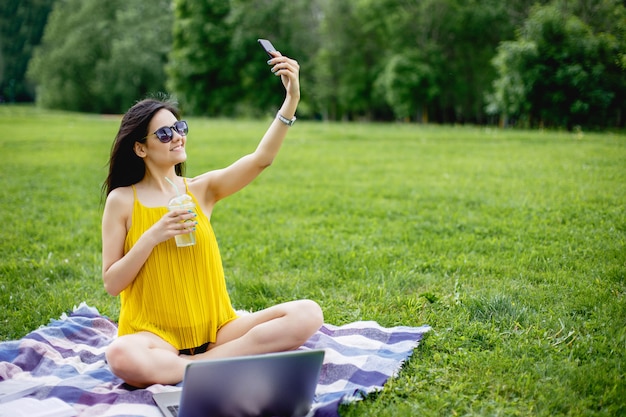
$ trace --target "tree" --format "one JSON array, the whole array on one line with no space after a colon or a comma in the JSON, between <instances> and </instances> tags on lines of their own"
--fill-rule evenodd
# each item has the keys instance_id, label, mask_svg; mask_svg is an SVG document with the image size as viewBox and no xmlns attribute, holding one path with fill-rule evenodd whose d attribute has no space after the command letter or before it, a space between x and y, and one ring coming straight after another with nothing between
<instances>
[{"instance_id":1,"label":"tree","mask_svg":"<svg viewBox=\"0 0 626 417\"><path fill-rule=\"evenodd\" d=\"M486 112L496 115L500 113L501 117L500 125L504 126L508 125L510 117L517 118L530 114L530 106L527 100L528 88L524 78L529 75L530 68L526 68L528 62L533 62L537 59L538 53L536 46L533 42L520 40L514 41L502 42L498 48L498 53L491 62L500 76L493 81L493 91L486 94L487 103Z\"/></svg>"},{"instance_id":2,"label":"tree","mask_svg":"<svg viewBox=\"0 0 626 417\"><path fill-rule=\"evenodd\" d=\"M445 88L442 84L442 76L439 72L443 65L443 39L447 36L441 24L449 9L448 1L388 1L385 10L377 10L378 15L383 16L382 21L384 45L381 49L383 66L376 79L374 86L375 92L384 99L386 104L392 108L396 118L407 120L411 118L425 122L429 121L430 114ZM373 14L370 19L376 18Z\"/></svg>"},{"instance_id":3,"label":"tree","mask_svg":"<svg viewBox=\"0 0 626 417\"><path fill-rule=\"evenodd\" d=\"M154 0L147 2L140 0L127 0L115 11L114 22L117 31L111 38L108 45L108 53L95 66L95 81L93 85L93 94L100 102L99 111L124 112L133 104L142 98L164 92L167 78L165 68L171 48L172 38L172 13L170 0Z\"/></svg>"},{"instance_id":4,"label":"tree","mask_svg":"<svg viewBox=\"0 0 626 417\"><path fill-rule=\"evenodd\" d=\"M363 0L350 2L329 0L321 2L321 11L322 17L319 30L320 46L316 54L314 68L315 102L324 118L337 119L355 119L359 118L372 119L389 116L391 112L383 97L375 92L373 85L385 62L386 49L384 22L381 18L389 6L390 0L379 1Z\"/></svg>"},{"instance_id":5,"label":"tree","mask_svg":"<svg viewBox=\"0 0 626 417\"><path fill-rule=\"evenodd\" d=\"M268 38L278 50L299 62L301 69L302 98L297 115L311 115L312 102L311 91L313 75L312 65L314 53L320 46L316 35L319 24L319 1L265 0L232 0L230 13L227 19L228 24L232 29L232 35L229 46L228 57L228 66L233 69L236 76L232 83L237 90L237 108L234 114L241 114L257 116L261 114L276 113L277 97L285 94L282 84L272 76L266 63L267 57L259 47L256 40L260 38Z\"/></svg>"},{"instance_id":6,"label":"tree","mask_svg":"<svg viewBox=\"0 0 626 417\"><path fill-rule=\"evenodd\" d=\"M37 85L37 103L42 107L91 112L123 112L149 92L163 91L165 80L163 67L171 41L171 13L168 0L143 4L143 0L114 0L103 2L96 0L67 0L56 2L43 35L42 45L37 47L29 64L28 75Z\"/></svg>"},{"instance_id":7,"label":"tree","mask_svg":"<svg viewBox=\"0 0 626 417\"><path fill-rule=\"evenodd\" d=\"M597 33L580 19L556 4L534 7L517 40L503 43L493 61L499 76L493 84L494 92L490 97L489 109L493 112L525 118L532 124L540 124L550 126L563 126L570 129L575 125L593 126L605 124L612 108L625 106L623 102L616 102L616 98L624 96L625 77L623 69L619 67L620 44L616 37L605 32ZM614 11L623 17L623 6L618 6Z\"/></svg>"},{"instance_id":8,"label":"tree","mask_svg":"<svg viewBox=\"0 0 626 417\"><path fill-rule=\"evenodd\" d=\"M168 86L179 98L186 112L191 114L206 115L215 115L225 111L232 111L236 105L236 93L232 91L234 84L233 68L229 65L229 46L233 31L226 21L230 11L230 0L176 0L172 50L166 70L168 75Z\"/></svg>"},{"instance_id":9,"label":"tree","mask_svg":"<svg viewBox=\"0 0 626 417\"><path fill-rule=\"evenodd\" d=\"M427 105L439 94L439 88L437 84L435 71L415 50L404 54L399 54L392 57L378 78L375 85L377 90L383 94L386 101L393 109L396 119L408 119L414 115L426 123L428 119Z\"/></svg>"},{"instance_id":10,"label":"tree","mask_svg":"<svg viewBox=\"0 0 626 417\"><path fill-rule=\"evenodd\" d=\"M35 93L33 86L28 83L25 77L28 62L31 57L33 48L40 43L44 28L55 0L3 0L0 4L0 101L18 102L33 101Z\"/></svg>"},{"instance_id":11,"label":"tree","mask_svg":"<svg viewBox=\"0 0 626 417\"><path fill-rule=\"evenodd\" d=\"M395 118L407 117L444 122L485 122L484 93L495 76L495 71L489 64L499 41L514 34L514 23L530 1L524 0L503 3L499 0L464 1L460 0L358 0L354 1L328 1L324 3L320 32L322 41L316 62L316 92L319 102L331 118L344 116L355 117L390 118L392 108Z\"/></svg>"},{"instance_id":12,"label":"tree","mask_svg":"<svg viewBox=\"0 0 626 417\"><path fill-rule=\"evenodd\" d=\"M37 101L42 107L73 110L94 111L95 103L92 84L95 80L95 67L108 51L107 42L113 35L113 17L117 1L108 2L69 0L56 3L50 15L41 45L37 47L29 66L28 75L37 85Z\"/></svg>"}]
</instances>

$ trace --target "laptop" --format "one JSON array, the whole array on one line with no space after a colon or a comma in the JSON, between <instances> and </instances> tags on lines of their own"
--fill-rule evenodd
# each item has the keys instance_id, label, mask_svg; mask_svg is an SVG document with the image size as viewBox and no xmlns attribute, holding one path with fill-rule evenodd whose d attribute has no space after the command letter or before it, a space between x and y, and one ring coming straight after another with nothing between
<instances>
[{"instance_id":1,"label":"laptop","mask_svg":"<svg viewBox=\"0 0 626 417\"><path fill-rule=\"evenodd\" d=\"M263 416L288 417L305 416L310 411L321 370L324 354L324 350L301 350L285 352L211 360L194 361L187 365L185 372L181 391L157 393L152 397L165 417L226 417Z\"/></svg>"}]
</instances>

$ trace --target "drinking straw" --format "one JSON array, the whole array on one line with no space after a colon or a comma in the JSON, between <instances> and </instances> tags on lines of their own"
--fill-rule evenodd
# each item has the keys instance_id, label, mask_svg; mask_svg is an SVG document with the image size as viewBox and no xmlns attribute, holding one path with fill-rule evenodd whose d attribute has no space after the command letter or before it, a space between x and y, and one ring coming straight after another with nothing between
<instances>
[{"instance_id":1,"label":"drinking straw","mask_svg":"<svg viewBox=\"0 0 626 417\"><path fill-rule=\"evenodd\" d=\"M182 196L181 195L178 188L175 183L166 176L165 178L174 188L178 197Z\"/></svg>"}]
</instances>

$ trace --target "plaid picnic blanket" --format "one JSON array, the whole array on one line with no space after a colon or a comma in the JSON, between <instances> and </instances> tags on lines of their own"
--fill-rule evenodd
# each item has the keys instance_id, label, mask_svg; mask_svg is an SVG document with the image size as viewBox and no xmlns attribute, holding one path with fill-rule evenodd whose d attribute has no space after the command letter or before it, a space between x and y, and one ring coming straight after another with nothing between
<instances>
[{"instance_id":1,"label":"plaid picnic blanket","mask_svg":"<svg viewBox=\"0 0 626 417\"><path fill-rule=\"evenodd\" d=\"M154 385L145 389L130 390L122 381L111 373L105 361L105 349L117 333L117 325L102 315L96 309L83 303L71 312L30 333L20 340L0 342L0 380L11 379L34 379L45 384L31 395L39 399L57 397L74 407L79 416L125 416L162 417L152 399L153 393L173 390L170 386ZM388 378L396 375L403 363L411 354L425 333L431 329L427 326L383 328L374 322L366 321L340 326L325 324L305 345L302 349L325 349L326 355L316 393L313 413L316 417L337 416L340 403L357 400L373 391L381 389Z\"/></svg>"}]
</instances>

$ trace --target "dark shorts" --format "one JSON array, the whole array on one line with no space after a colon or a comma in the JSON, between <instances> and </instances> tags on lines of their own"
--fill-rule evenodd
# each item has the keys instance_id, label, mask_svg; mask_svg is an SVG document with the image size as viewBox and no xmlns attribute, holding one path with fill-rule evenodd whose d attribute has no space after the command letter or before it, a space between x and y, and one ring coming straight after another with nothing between
<instances>
[{"instance_id":1,"label":"dark shorts","mask_svg":"<svg viewBox=\"0 0 626 417\"><path fill-rule=\"evenodd\" d=\"M198 347L197 347L179 350L179 354L192 356L194 355L203 353L207 351L209 347L210 343L208 342Z\"/></svg>"}]
</instances>

